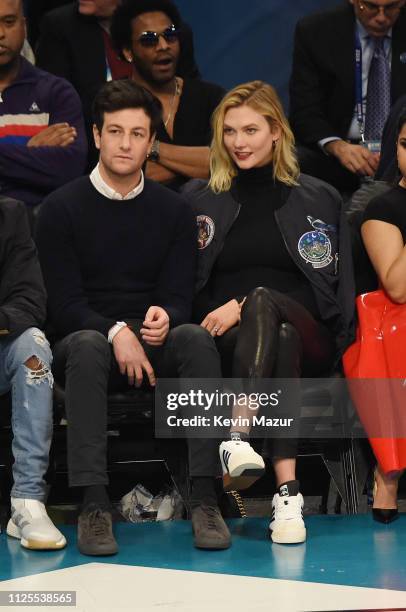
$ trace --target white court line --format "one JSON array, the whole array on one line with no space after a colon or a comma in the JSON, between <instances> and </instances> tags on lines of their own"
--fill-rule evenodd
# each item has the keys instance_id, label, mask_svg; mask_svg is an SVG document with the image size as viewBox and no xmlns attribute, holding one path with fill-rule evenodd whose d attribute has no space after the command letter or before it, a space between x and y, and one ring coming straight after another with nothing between
<instances>
[{"instance_id":1,"label":"white court line","mask_svg":"<svg viewBox=\"0 0 406 612\"><path fill-rule=\"evenodd\" d=\"M366 609L406 607L406 592L389 590L291 581L177 570L160 569L111 564L91 563L84 565L0 582L0 590L77 590L77 604L76 608L42 607L45 611L104 612L112 612L118 610L129 610L139 612L249 612L287 612ZM22 607L0 607L0 612L27 609Z\"/></svg>"}]
</instances>

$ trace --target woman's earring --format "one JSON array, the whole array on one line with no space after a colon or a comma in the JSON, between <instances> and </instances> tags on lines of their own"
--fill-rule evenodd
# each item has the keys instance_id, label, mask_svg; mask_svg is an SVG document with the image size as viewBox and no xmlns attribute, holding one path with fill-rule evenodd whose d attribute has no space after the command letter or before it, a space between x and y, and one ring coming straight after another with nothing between
<instances>
[{"instance_id":1,"label":"woman's earring","mask_svg":"<svg viewBox=\"0 0 406 612\"><path fill-rule=\"evenodd\" d=\"M277 148L276 147L276 145L279 139L274 139L272 145L273 149Z\"/></svg>"}]
</instances>

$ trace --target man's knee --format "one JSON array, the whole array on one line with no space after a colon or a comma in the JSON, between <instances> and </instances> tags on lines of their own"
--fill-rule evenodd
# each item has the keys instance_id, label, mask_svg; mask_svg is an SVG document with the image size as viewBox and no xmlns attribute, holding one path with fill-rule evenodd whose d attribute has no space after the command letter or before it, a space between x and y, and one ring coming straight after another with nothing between
<instances>
[{"instance_id":1,"label":"man's knee","mask_svg":"<svg viewBox=\"0 0 406 612\"><path fill-rule=\"evenodd\" d=\"M28 359L32 357L35 357L48 366L50 366L52 362L52 353L47 339L43 331L33 327L24 331L13 343L13 355L23 363Z\"/></svg>"},{"instance_id":2,"label":"man's knee","mask_svg":"<svg viewBox=\"0 0 406 612\"><path fill-rule=\"evenodd\" d=\"M22 333L14 344L14 354L13 358L26 367L26 380L27 384L39 384L46 382L52 389L53 383L53 377L51 371L52 354L50 349L48 340L43 332L36 328L29 328Z\"/></svg>"},{"instance_id":3,"label":"man's knee","mask_svg":"<svg viewBox=\"0 0 406 612\"><path fill-rule=\"evenodd\" d=\"M199 362L205 355L207 359L211 356L218 356L216 345L214 339L206 329L194 324L184 324L170 331L170 336L169 345L172 351L173 356L177 358L180 362L185 362L198 356Z\"/></svg>"},{"instance_id":4,"label":"man's knee","mask_svg":"<svg viewBox=\"0 0 406 612\"><path fill-rule=\"evenodd\" d=\"M43 362L40 358L35 355L33 355L24 362L27 371L26 380L27 384L31 385L36 384L47 383L52 389L53 385L53 376L51 372L49 364Z\"/></svg>"},{"instance_id":5,"label":"man's knee","mask_svg":"<svg viewBox=\"0 0 406 612\"><path fill-rule=\"evenodd\" d=\"M69 349L71 353L80 354L86 354L99 353L110 356L110 346L106 337L98 331L92 330L82 330L73 333L69 340Z\"/></svg>"},{"instance_id":6,"label":"man's knee","mask_svg":"<svg viewBox=\"0 0 406 612\"><path fill-rule=\"evenodd\" d=\"M197 325L191 324L185 324L171 330L168 341L169 361L177 370L178 375L188 378L221 378L221 367L219 354L214 339L207 330Z\"/></svg>"},{"instance_id":7,"label":"man's knee","mask_svg":"<svg viewBox=\"0 0 406 612\"><path fill-rule=\"evenodd\" d=\"M83 373L102 368L104 371L110 367L111 359L111 349L107 339L104 335L97 331L93 330L83 330L75 332L70 336L67 351L66 363L68 370L79 368Z\"/></svg>"},{"instance_id":8,"label":"man's knee","mask_svg":"<svg viewBox=\"0 0 406 612\"><path fill-rule=\"evenodd\" d=\"M184 324L175 328L170 331L170 339L174 346L183 348L189 346L194 350L198 350L203 346L215 346L214 340L208 331L204 328L195 324Z\"/></svg>"}]
</instances>

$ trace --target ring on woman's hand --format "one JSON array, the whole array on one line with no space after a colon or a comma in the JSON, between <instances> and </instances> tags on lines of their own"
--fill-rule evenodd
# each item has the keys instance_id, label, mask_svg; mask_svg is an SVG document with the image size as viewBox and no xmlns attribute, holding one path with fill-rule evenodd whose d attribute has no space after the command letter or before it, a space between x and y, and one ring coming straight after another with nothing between
<instances>
[{"instance_id":1,"label":"ring on woman's hand","mask_svg":"<svg viewBox=\"0 0 406 612\"><path fill-rule=\"evenodd\" d=\"M216 327L212 330L216 333L217 333L219 329L219 328Z\"/></svg>"}]
</instances>

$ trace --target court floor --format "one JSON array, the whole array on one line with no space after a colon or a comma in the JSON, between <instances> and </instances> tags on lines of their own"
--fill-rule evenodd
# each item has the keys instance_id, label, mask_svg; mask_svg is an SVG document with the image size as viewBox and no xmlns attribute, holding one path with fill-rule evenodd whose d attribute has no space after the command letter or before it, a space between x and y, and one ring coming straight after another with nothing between
<instances>
[{"instance_id":1,"label":"court floor","mask_svg":"<svg viewBox=\"0 0 406 612\"><path fill-rule=\"evenodd\" d=\"M228 521L233 537L233 546L227 551L200 551L193 548L189 521L138 524L118 523L115 528L120 551L114 558L86 558L77 552L75 528L70 526L61 527L68 540L68 548L57 552L35 552L22 549L18 541L8 538L4 533L0 535L0 592L8 590L75 590L77 598L75 611L85 612L118 610L199 612L204 610L293 612L406 610L406 514L390 526L382 526L373 522L370 515L325 515L307 517L308 540L302 545L276 545L267 540L268 519L258 518L235 519ZM0 606L0 610L27 609L20 606ZM50 605L43 610L62 610Z\"/></svg>"}]
</instances>

